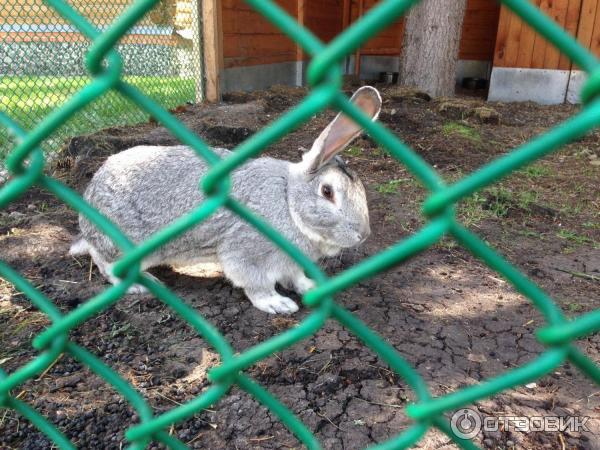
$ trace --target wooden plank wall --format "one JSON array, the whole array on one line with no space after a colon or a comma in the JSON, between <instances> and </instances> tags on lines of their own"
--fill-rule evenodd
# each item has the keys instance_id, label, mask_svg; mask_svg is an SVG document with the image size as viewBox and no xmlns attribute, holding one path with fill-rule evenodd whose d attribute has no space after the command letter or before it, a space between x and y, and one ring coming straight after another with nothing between
<instances>
[{"instance_id":1,"label":"wooden plank wall","mask_svg":"<svg viewBox=\"0 0 600 450\"><path fill-rule=\"evenodd\" d=\"M254 10L242 0L222 0L223 40L224 68L254 65L295 61L297 56L297 47L291 40ZM291 15L297 17L297 0L280 0L276 2Z\"/></svg>"},{"instance_id":2,"label":"wooden plank wall","mask_svg":"<svg viewBox=\"0 0 600 450\"><path fill-rule=\"evenodd\" d=\"M582 0L579 20L579 24L577 28L577 39L582 43L584 47L590 49L596 56L600 56L600 0Z\"/></svg>"},{"instance_id":3,"label":"wooden plank wall","mask_svg":"<svg viewBox=\"0 0 600 450\"><path fill-rule=\"evenodd\" d=\"M223 26L225 67L231 67L284 62L306 58L287 37L255 12L241 0L223 0ZM460 52L460 59L492 60L494 52L494 44L500 8L496 0L468 0ZM278 4L296 18L301 14L306 27L322 40L328 42L342 31L343 17L343 0L278 0ZM403 20L399 20L367 42L361 49L362 55L382 55L395 56L400 53L403 31ZM358 0L351 0L349 22L356 21L358 14ZM377 4L379 0L364 0L365 12Z\"/></svg>"},{"instance_id":4,"label":"wooden plank wall","mask_svg":"<svg viewBox=\"0 0 600 450\"><path fill-rule=\"evenodd\" d=\"M404 29L404 20L400 19L376 35L362 46L361 51L361 55L395 56L399 55L401 46ZM358 0L352 0L350 11L351 23L357 20L359 11ZM365 14L380 2L377 0L363 0Z\"/></svg>"},{"instance_id":5,"label":"wooden plank wall","mask_svg":"<svg viewBox=\"0 0 600 450\"><path fill-rule=\"evenodd\" d=\"M324 42L328 42L342 31L343 11L343 0L303 0L305 5L305 26Z\"/></svg>"},{"instance_id":6,"label":"wooden plank wall","mask_svg":"<svg viewBox=\"0 0 600 450\"><path fill-rule=\"evenodd\" d=\"M500 9L499 3L495 0L468 0L463 26L459 58L467 60L492 60L494 53L494 45ZM404 28L402 19L400 19L378 35L366 43L360 53L367 55L398 55L401 47ZM358 13L358 0L352 0L351 13L351 21L356 21ZM378 0L364 0L365 12L377 4Z\"/></svg>"},{"instance_id":7,"label":"wooden plank wall","mask_svg":"<svg viewBox=\"0 0 600 450\"><path fill-rule=\"evenodd\" d=\"M507 67L570 70L572 65L569 59L552 45L540 36L519 18L507 9L503 7L501 11L494 57L494 66ZM574 36L587 48L593 51L596 55L600 55L600 0L530 0Z\"/></svg>"},{"instance_id":8,"label":"wooden plank wall","mask_svg":"<svg viewBox=\"0 0 600 450\"><path fill-rule=\"evenodd\" d=\"M250 7L242 0L223 0L223 24L224 58L225 68L296 61L307 58L289 38ZM300 21L323 41L328 42L342 31L342 19L341 15L343 0L278 0L277 3L291 15Z\"/></svg>"},{"instance_id":9,"label":"wooden plank wall","mask_svg":"<svg viewBox=\"0 0 600 450\"><path fill-rule=\"evenodd\" d=\"M468 0L463 24L461 41L459 53L459 58L465 60L478 60L491 61L493 58L496 33L500 12L500 6L498 0Z\"/></svg>"}]
</instances>

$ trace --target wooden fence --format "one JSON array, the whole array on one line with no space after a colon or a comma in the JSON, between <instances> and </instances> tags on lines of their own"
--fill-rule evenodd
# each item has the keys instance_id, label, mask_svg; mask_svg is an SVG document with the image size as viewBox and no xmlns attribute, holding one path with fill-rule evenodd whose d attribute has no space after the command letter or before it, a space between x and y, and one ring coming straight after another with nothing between
<instances>
[{"instance_id":1,"label":"wooden fence","mask_svg":"<svg viewBox=\"0 0 600 450\"><path fill-rule=\"evenodd\" d=\"M570 70L572 66L571 61L543 38L536 33L520 19L503 7L501 11L494 57L494 67L505 67ZM600 54L600 2L596 0L532 0L533 3L549 15L559 24L577 38L586 48L591 49L596 55Z\"/></svg>"},{"instance_id":2,"label":"wooden fence","mask_svg":"<svg viewBox=\"0 0 600 450\"><path fill-rule=\"evenodd\" d=\"M225 67L231 67L292 61L303 59L304 55L298 51L295 45L277 29L256 13L242 0L223 0L223 35ZM356 19L360 14L361 4L364 13L376 4L378 0L298 0L279 0L278 4L295 17L322 40L328 42ZM494 52L494 45L500 8L496 0L468 0L459 57L464 59L492 61ZM400 20L381 32L362 47L361 54L366 55L396 56L400 53L404 22Z\"/></svg>"}]
</instances>

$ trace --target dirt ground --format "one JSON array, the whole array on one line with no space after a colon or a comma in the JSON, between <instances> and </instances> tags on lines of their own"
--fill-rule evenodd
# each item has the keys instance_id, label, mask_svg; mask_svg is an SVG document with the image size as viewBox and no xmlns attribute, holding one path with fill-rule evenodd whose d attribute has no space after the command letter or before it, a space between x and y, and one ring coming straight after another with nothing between
<instances>
[{"instance_id":1,"label":"dirt ground","mask_svg":"<svg viewBox=\"0 0 600 450\"><path fill-rule=\"evenodd\" d=\"M391 343L422 374L434 395L442 395L502 373L534 359L542 350L533 332L544 323L534 307L491 270L448 239L406 263L340 294L336 299ZM600 146L597 133L593 133L463 202L458 210L462 220L550 294L569 317L600 307ZM411 425L403 410L415 395L379 358L333 320L314 336L251 367L249 373L292 408L328 449L358 449L388 439ZM578 106L540 106L532 104L489 104L468 95L450 102L392 88L383 91L384 109L380 119L449 180L455 180L575 114ZM208 386L205 371L219 361L210 347L154 297L128 297L72 332L72 339L98 355L138 389L158 414L193 398ZM66 313L107 287L88 259L67 256L68 247L77 230L77 215L45 192L33 190L0 213L0 258L22 273ZM568 363L542 379L475 404L480 413L492 416L587 416L590 432L521 432L503 429L478 435L476 442L486 448L600 449L600 389ZM107 384L66 355L44 375L21 386L16 394L50 419L80 448L120 448L126 444L122 433L138 419L129 406ZM417 231L424 221L418 210L426 194L405 168L390 157L368 138L362 137L343 155L362 178L368 193L373 234L361 248L323 263L331 274L337 273ZM242 292L220 278L198 278L161 268L152 272L221 330L239 352L299 323L309 313L305 307L292 317L272 316L253 308ZM192 448L228 449L301 448L299 442L264 407L235 388L219 403L170 430ZM233 147L303 98L303 89L275 88L265 93L228 95L223 106L185 106L175 111L182 121L214 145ZM105 156L137 144L169 144L177 141L154 122L135 127L115 128L68 142L56 168L57 177L81 190ZM10 373L36 356L30 340L49 323L15 288L0 279L0 365ZM0 448L49 449L47 439L13 411L0 410ZM332 116L328 111L268 149L267 154L296 161ZM418 447L432 449L455 448L443 434L431 430ZM578 340L579 348L600 364L599 334Z\"/></svg>"}]
</instances>

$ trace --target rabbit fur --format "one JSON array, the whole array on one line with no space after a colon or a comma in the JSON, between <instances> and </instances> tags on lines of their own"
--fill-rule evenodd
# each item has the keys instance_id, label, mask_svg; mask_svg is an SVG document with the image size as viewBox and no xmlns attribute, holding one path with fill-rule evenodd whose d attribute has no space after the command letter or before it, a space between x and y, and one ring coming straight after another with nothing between
<instances>
[{"instance_id":1,"label":"rabbit fur","mask_svg":"<svg viewBox=\"0 0 600 450\"><path fill-rule=\"evenodd\" d=\"M312 147L298 163L264 157L251 160L232 172L232 196L262 217L313 260L338 254L342 249L353 247L363 242L370 234L369 219L365 189L356 174L336 155L361 133L361 128L345 116L339 113L315 141ZM138 244L201 204L204 198L198 182L209 168L188 146L138 146L109 157L93 177L84 193L84 198L119 227L133 243ZM225 208L221 208L204 221L158 249L142 261L142 270L161 265L176 267L205 263L217 264L232 283L242 289L255 307L269 313L293 313L299 308L294 301L278 293L275 288L276 282L303 295L315 284L293 260L246 222ZM111 272L112 264L122 255L113 242L81 214L79 220L81 235L72 245L70 253L74 255L89 254L104 277L113 284L120 281ZM375 88L366 86L358 90L351 100L375 121L381 108L381 97ZM224 159L231 154L230 150L215 148L215 152ZM144 286L133 285L128 293L145 293Z\"/></svg>"}]
</instances>

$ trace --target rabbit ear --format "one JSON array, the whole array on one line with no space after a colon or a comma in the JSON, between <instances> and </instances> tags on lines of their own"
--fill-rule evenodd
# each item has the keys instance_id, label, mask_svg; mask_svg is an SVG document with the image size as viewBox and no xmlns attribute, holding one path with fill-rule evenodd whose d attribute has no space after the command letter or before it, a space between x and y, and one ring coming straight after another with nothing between
<instances>
[{"instance_id":1,"label":"rabbit ear","mask_svg":"<svg viewBox=\"0 0 600 450\"><path fill-rule=\"evenodd\" d=\"M335 118L324 130L315 141L310 151L304 154L303 159L303 163L306 167L307 173L312 173L316 172L347 146L362 132L362 128L345 115L339 113ZM380 112L382 101L380 94L375 88L368 86L364 86L357 90L352 97L351 101L373 120L376 120Z\"/></svg>"}]
</instances>

